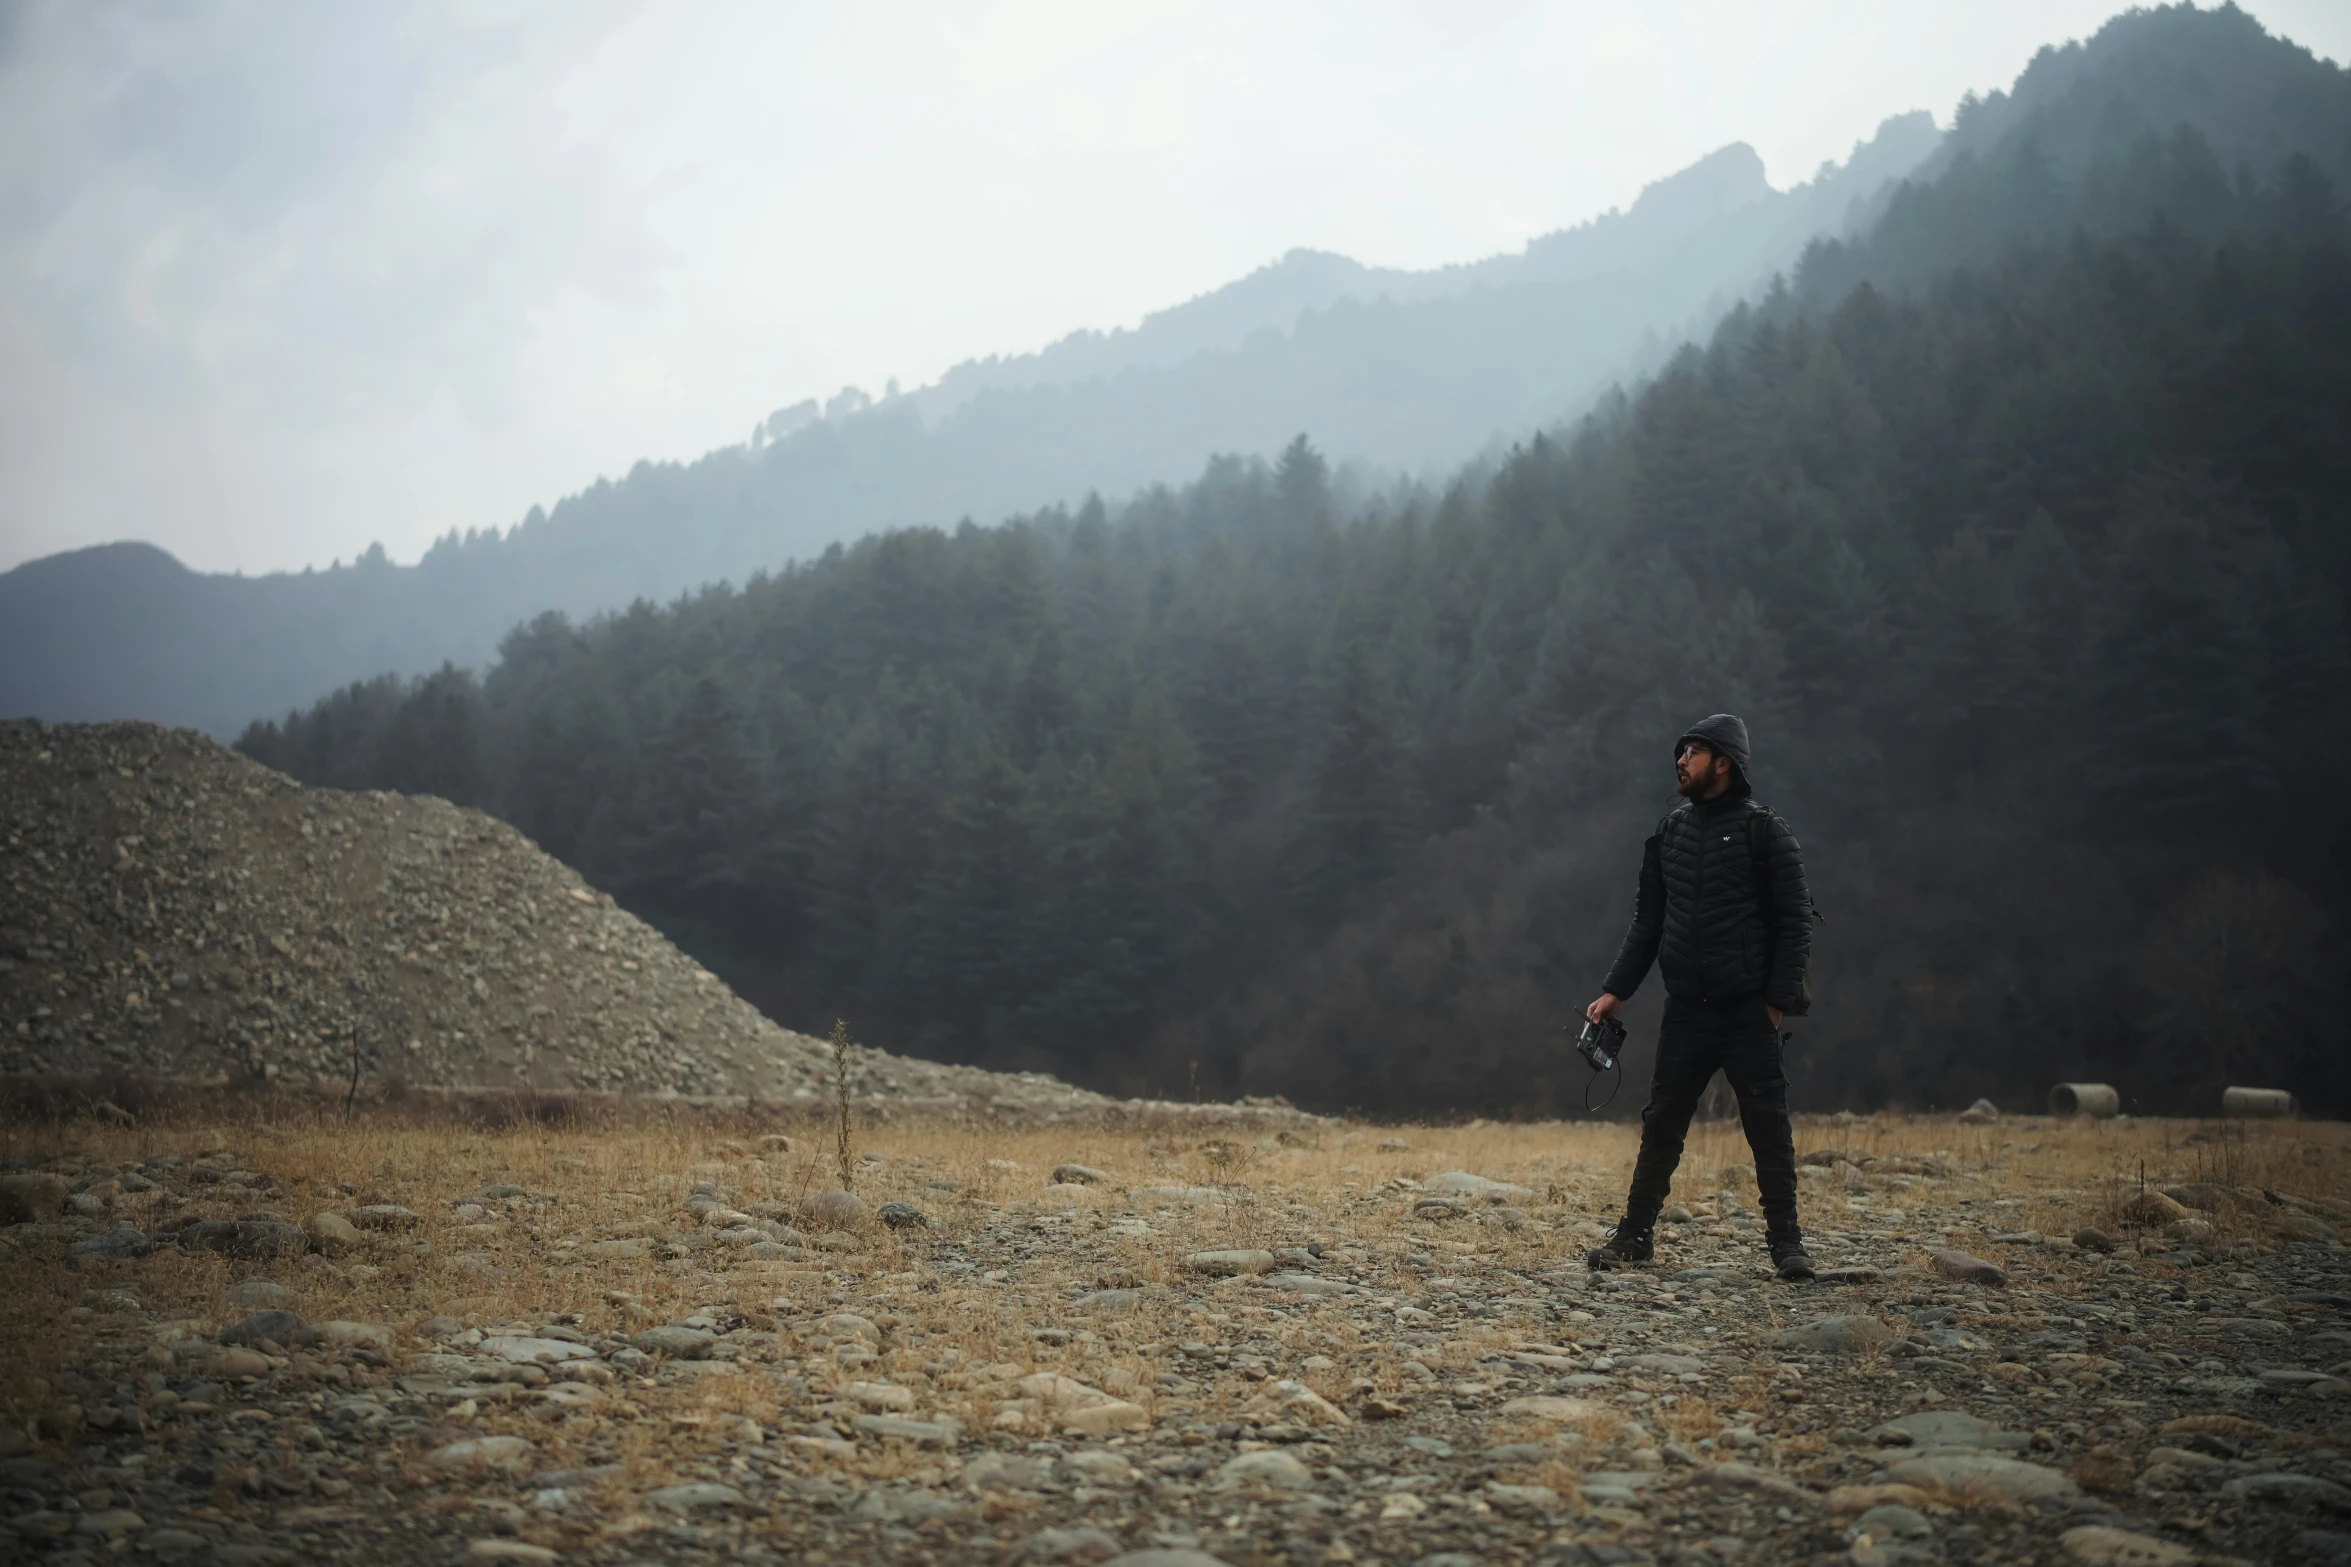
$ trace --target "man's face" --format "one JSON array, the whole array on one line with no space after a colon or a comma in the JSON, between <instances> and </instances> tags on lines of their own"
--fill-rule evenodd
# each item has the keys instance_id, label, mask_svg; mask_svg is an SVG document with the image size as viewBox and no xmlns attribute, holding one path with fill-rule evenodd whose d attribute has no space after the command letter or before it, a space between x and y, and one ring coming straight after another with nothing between
<instances>
[{"instance_id":1,"label":"man's face","mask_svg":"<svg viewBox=\"0 0 2351 1567\"><path fill-rule=\"evenodd\" d=\"M1677 788L1681 796L1694 800L1709 798L1727 781L1730 763L1702 741L1686 740L1676 755Z\"/></svg>"}]
</instances>

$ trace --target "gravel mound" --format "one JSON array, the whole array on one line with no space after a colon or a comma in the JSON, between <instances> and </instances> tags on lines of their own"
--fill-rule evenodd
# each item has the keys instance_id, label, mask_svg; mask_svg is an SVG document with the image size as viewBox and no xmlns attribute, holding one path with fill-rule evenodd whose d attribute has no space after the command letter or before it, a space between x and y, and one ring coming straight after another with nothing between
<instances>
[{"instance_id":1,"label":"gravel mound","mask_svg":"<svg viewBox=\"0 0 2351 1567\"><path fill-rule=\"evenodd\" d=\"M148 1075L317 1087L346 1081L356 1051L364 1084L815 1101L830 1097L833 1062L825 1042L778 1027L654 930L505 824L435 798L308 789L196 733L138 724L0 723L0 1073ZM1001 1074L859 1049L850 1068L853 1097L903 1110L980 1111L1021 1120L1194 1113L1192 1107L1112 1100L1039 1074ZM1200 1118L1305 1119L1283 1106L1221 1107Z\"/></svg>"}]
</instances>

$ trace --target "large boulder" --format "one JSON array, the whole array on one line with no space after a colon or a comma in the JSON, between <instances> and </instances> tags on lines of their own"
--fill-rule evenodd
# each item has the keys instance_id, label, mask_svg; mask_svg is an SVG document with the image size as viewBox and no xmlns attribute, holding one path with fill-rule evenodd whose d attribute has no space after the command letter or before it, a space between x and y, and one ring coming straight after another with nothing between
<instances>
[{"instance_id":1,"label":"large boulder","mask_svg":"<svg viewBox=\"0 0 2351 1567\"><path fill-rule=\"evenodd\" d=\"M47 1221L59 1216L69 1193L66 1182L53 1172L14 1172L0 1176L0 1225Z\"/></svg>"}]
</instances>

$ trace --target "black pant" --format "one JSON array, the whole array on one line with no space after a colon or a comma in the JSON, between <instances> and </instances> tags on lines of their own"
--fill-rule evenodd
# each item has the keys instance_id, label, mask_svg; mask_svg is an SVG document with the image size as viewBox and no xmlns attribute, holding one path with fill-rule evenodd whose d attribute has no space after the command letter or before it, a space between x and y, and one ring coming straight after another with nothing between
<instances>
[{"instance_id":1,"label":"black pant","mask_svg":"<svg viewBox=\"0 0 2351 1567\"><path fill-rule=\"evenodd\" d=\"M1753 1155L1764 1214L1771 1238L1794 1240L1798 1234L1795 1164L1779 1035L1760 996L1725 1002L1691 1002L1669 997L1663 1020L1650 1100L1642 1113L1643 1135L1626 1208L1627 1233L1650 1230L1664 1204L1695 1108L1716 1070L1723 1072L1737 1096L1742 1125Z\"/></svg>"}]
</instances>

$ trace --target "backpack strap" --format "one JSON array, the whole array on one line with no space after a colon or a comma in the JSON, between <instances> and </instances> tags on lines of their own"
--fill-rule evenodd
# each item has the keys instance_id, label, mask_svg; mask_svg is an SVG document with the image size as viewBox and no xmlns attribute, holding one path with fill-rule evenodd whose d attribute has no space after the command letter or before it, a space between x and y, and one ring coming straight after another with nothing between
<instances>
[{"instance_id":1,"label":"backpack strap","mask_svg":"<svg viewBox=\"0 0 2351 1567\"><path fill-rule=\"evenodd\" d=\"M1774 815L1771 808L1758 802L1752 802L1748 831L1749 849L1759 900L1767 925L1771 923L1773 914L1773 891L1767 863L1771 820ZM1825 918L1815 902L1807 911L1812 922L1826 924Z\"/></svg>"}]
</instances>

